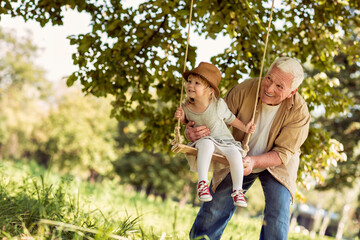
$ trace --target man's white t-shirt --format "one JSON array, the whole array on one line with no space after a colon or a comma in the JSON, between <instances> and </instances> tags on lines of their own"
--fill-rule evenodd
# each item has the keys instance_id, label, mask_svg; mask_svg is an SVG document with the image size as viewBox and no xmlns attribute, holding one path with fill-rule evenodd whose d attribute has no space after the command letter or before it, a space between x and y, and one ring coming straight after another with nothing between
<instances>
[{"instance_id":1,"label":"man's white t-shirt","mask_svg":"<svg viewBox=\"0 0 360 240\"><path fill-rule=\"evenodd\" d=\"M256 123L256 128L255 132L251 136L249 140L248 147L249 145L249 151L247 155L252 156L259 155L265 153L266 148L267 146L269 133L276 114L281 105L281 104L274 106L269 105L262 103L260 115ZM256 169L253 169L252 173L258 173L265 170L264 168L260 168Z\"/></svg>"}]
</instances>

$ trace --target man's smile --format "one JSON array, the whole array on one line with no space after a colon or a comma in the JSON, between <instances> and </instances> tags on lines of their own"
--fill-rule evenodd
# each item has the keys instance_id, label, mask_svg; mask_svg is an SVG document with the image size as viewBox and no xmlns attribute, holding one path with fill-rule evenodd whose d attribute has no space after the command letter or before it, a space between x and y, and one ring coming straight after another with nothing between
<instances>
[{"instance_id":1,"label":"man's smile","mask_svg":"<svg viewBox=\"0 0 360 240\"><path fill-rule=\"evenodd\" d=\"M273 96L265 91L265 95L269 97L271 97Z\"/></svg>"}]
</instances>

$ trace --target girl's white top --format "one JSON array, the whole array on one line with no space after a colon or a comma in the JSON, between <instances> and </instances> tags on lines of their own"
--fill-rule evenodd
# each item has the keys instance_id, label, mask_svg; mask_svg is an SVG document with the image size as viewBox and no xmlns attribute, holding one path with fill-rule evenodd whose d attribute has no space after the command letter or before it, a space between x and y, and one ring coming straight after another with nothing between
<instances>
[{"instance_id":1,"label":"girl's white top","mask_svg":"<svg viewBox=\"0 0 360 240\"><path fill-rule=\"evenodd\" d=\"M194 121L196 126L200 126L204 125L210 129L210 136L203 137L213 141L215 145L223 147L236 147L244 157L245 153L241 146L241 143L235 140L232 135L227 125L232 123L236 117L229 109L225 101L221 97L216 101L211 101L209 105L205 111L201 113L196 113L192 111L187 107L185 105L183 106L186 118L189 121ZM196 171L196 157L187 154L187 158L191 169L192 170ZM212 170L226 168L229 166L212 162L210 168ZM190 146L196 146L197 141L189 143Z\"/></svg>"}]
</instances>

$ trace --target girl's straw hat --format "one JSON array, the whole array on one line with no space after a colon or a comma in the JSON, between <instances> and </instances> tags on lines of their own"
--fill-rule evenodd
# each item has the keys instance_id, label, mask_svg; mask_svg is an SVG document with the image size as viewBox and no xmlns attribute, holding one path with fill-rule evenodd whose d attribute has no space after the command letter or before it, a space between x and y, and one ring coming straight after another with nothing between
<instances>
[{"instance_id":1,"label":"girl's straw hat","mask_svg":"<svg viewBox=\"0 0 360 240\"><path fill-rule=\"evenodd\" d=\"M205 62L201 62L198 67L197 67L191 71L187 71L183 73L183 77L187 80L188 80L188 76L192 74L201 76L204 80L206 80L215 91L215 97L218 98L219 96L219 90L218 86L220 82L221 78L221 74L218 68L212 64L210 63Z\"/></svg>"}]
</instances>

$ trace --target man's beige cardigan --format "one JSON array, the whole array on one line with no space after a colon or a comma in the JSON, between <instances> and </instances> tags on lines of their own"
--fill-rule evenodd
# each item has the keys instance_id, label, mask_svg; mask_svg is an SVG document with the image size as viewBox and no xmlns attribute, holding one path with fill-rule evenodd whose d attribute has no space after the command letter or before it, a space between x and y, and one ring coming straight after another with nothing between
<instances>
[{"instance_id":1,"label":"man's beige cardigan","mask_svg":"<svg viewBox=\"0 0 360 240\"><path fill-rule=\"evenodd\" d=\"M274 178L278 180L282 184L289 190L293 199L296 189L296 184L297 172L299 164L300 148L306 139L308 135L310 119L310 115L306 103L299 93L297 93L290 98L285 99L282 103L276 115L270 130L266 149L266 153L272 150L277 152L282 161L281 166L267 168ZM252 117L257 87L258 78L247 80L233 87L228 93L225 98L229 108L243 123L248 123ZM213 192L216 188L227 175L231 171L227 168L214 171L213 180ZM245 137L245 133L234 128L233 133L235 140L242 142ZM255 121L259 115L261 108L261 100L257 106Z\"/></svg>"}]
</instances>

